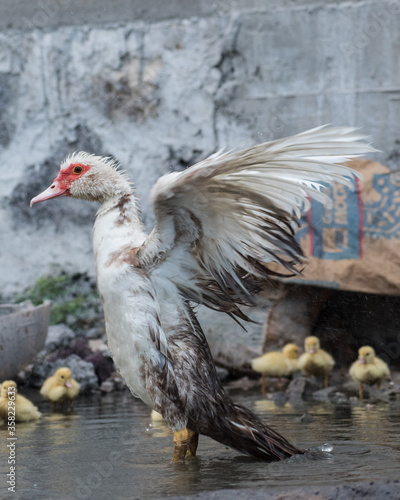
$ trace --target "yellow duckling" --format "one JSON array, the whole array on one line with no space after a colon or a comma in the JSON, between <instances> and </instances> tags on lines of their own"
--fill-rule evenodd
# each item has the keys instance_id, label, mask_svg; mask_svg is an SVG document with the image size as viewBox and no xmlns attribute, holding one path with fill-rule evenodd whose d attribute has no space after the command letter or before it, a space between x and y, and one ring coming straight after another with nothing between
<instances>
[{"instance_id":1,"label":"yellow duckling","mask_svg":"<svg viewBox=\"0 0 400 500\"><path fill-rule=\"evenodd\" d=\"M299 347L293 343L289 343L283 347L282 352L278 351L273 351L266 353L261 356L256 358L251 361L252 369L262 374L261 375L261 379L262 393L265 394L266 390L266 383L265 376L278 377L278 382L281 383L281 377L290 375L298 369L297 364L300 351Z\"/></svg>"},{"instance_id":2,"label":"yellow duckling","mask_svg":"<svg viewBox=\"0 0 400 500\"><path fill-rule=\"evenodd\" d=\"M388 365L375 354L375 350L369 346L364 346L359 349L359 355L358 360L353 363L350 368L349 373L353 380L359 383L359 392L360 400L363 400L363 383L367 384L371 386L375 384L379 390L381 384L386 378L390 376L390 371Z\"/></svg>"},{"instance_id":3,"label":"yellow duckling","mask_svg":"<svg viewBox=\"0 0 400 500\"><path fill-rule=\"evenodd\" d=\"M6 422L8 420L9 414L15 416L15 421L18 422L25 422L39 419L41 415L38 409L33 403L23 396L17 393L17 385L14 381L8 380L10 381L5 381L1 384L0 401L0 418ZM15 402L15 406L8 403ZM15 408L15 415L13 410Z\"/></svg>"},{"instance_id":4,"label":"yellow duckling","mask_svg":"<svg viewBox=\"0 0 400 500\"><path fill-rule=\"evenodd\" d=\"M46 379L42 386L40 393L47 399L53 402L53 411L56 411L56 406L58 402L63 406L64 401L70 401L70 408L72 412L74 408L74 399L78 396L80 387L79 383L75 380L71 378L71 369L64 367L57 369L54 375Z\"/></svg>"},{"instance_id":5,"label":"yellow duckling","mask_svg":"<svg viewBox=\"0 0 400 500\"><path fill-rule=\"evenodd\" d=\"M320 342L318 338L314 336L310 336L305 339L305 352L300 357L298 361L298 366L309 378L312 374L317 377L324 377L324 387L328 387L328 377L334 366L335 362L332 356L322 349L320 347Z\"/></svg>"}]
</instances>

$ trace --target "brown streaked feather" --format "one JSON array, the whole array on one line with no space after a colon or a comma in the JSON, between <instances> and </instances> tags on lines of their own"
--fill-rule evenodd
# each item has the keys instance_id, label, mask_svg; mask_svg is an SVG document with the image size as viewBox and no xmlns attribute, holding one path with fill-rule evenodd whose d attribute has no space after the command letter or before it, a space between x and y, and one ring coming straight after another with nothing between
<instances>
[{"instance_id":1,"label":"brown streaked feather","mask_svg":"<svg viewBox=\"0 0 400 500\"><path fill-rule=\"evenodd\" d=\"M282 460L304 452L292 445L282 436L261 422L259 418L246 408L233 402L231 398L227 395L217 375L213 359L203 332L195 316L188 305L187 313L191 320L194 335L186 335L181 341L186 343L185 351L195 351L197 358L180 366L174 366L174 371L177 376L178 387L180 373L185 374L192 380L196 380L197 384L191 386L187 397L188 426L191 430L210 437L245 454L250 455L265 461L271 461ZM193 401L201 401L200 405L191 406Z\"/></svg>"},{"instance_id":2,"label":"brown streaked feather","mask_svg":"<svg viewBox=\"0 0 400 500\"><path fill-rule=\"evenodd\" d=\"M128 208L130 208L131 198L131 194L122 195L116 207L119 211L119 215L115 223L118 226L122 225L126 222L129 223L132 221L130 215Z\"/></svg>"},{"instance_id":3,"label":"brown streaked feather","mask_svg":"<svg viewBox=\"0 0 400 500\"><path fill-rule=\"evenodd\" d=\"M105 265L107 267L117 264L121 265L125 263L132 266L137 270L141 269L140 263L136 256L137 253L140 247L132 247L132 245L125 245L117 251L111 253Z\"/></svg>"}]
</instances>

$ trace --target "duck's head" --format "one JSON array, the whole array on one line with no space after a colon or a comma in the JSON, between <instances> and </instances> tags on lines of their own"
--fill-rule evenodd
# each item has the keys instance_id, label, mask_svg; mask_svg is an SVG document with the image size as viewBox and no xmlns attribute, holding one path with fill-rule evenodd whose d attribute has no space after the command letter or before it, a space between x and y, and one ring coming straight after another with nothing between
<instances>
[{"instance_id":1,"label":"duck's head","mask_svg":"<svg viewBox=\"0 0 400 500\"><path fill-rule=\"evenodd\" d=\"M64 196L69 196L90 201L97 201L101 203L107 199L117 195L121 195L131 191L131 187L123 172L118 170L119 165L117 161L110 157L107 158L93 155L83 152L78 152L69 156L62 162L59 174L48 188L31 200L30 205L31 205L54 198Z\"/></svg>"},{"instance_id":2,"label":"duck's head","mask_svg":"<svg viewBox=\"0 0 400 500\"><path fill-rule=\"evenodd\" d=\"M60 386L64 386L70 388L72 388L71 374L71 370L69 368L63 367L57 370L54 375L56 382L56 384Z\"/></svg>"},{"instance_id":3,"label":"duck's head","mask_svg":"<svg viewBox=\"0 0 400 500\"><path fill-rule=\"evenodd\" d=\"M282 351L285 357L291 359L296 359L298 358L300 354L300 350L298 346L292 343L288 343L290 344L286 344L283 348Z\"/></svg>"},{"instance_id":4,"label":"duck's head","mask_svg":"<svg viewBox=\"0 0 400 500\"><path fill-rule=\"evenodd\" d=\"M312 354L317 353L320 348L320 342L318 338L314 336L310 336L305 339L304 349L305 347L305 352Z\"/></svg>"},{"instance_id":5,"label":"duck's head","mask_svg":"<svg viewBox=\"0 0 400 500\"><path fill-rule=\"evenodd\" d=\"M9 398L16 395L17 393L17 386L16 382L9 380L8 381L4 381L1 385L1 397L4 398Z\"/></svg>"},{"instance_id":6,"label":"duck's head","mask_svg":"<svg viewBox=\"0 0 400 500\"><path fill-rule=\"evenodd\" d=\"M361 364L366 364L370 363L374 360L376 355L374 349L370 346L364 346L360 348L358 352L359 352L358 362Z\"/></svg>"}]
</instances>

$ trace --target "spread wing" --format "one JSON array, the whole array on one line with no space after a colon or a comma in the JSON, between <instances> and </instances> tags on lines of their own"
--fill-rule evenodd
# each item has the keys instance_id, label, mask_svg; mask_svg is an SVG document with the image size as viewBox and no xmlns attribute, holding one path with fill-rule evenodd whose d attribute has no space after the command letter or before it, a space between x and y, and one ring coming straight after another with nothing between
<instances>
[{"instance_id":1,"label":"spread wing","mask_svg":"<svg viewBox=\"0 0 400 500\"><path fill-rule=\"evenodd\" d=\"M294 231L302 213L309 205L309 199L314 198L326 204L329 200L323 191L323 183L339 182L350 185L349 178L358 173L340 164L375 149L361 140L367 139L353 128L343 127L320 127L291 137L232 152L219 152L182 172L171 173L160 178L151 191L156 220L154 229L137 254L141 264L166 277L176 284L185 298L238 317L245 317L236 304L252 304L254 293L261 281L276 273L268 268L270 262L280 263L283 271L291 275L298 272L296 266L302 262L302 252L294 237Z\"/></svg>"}]
</instances>

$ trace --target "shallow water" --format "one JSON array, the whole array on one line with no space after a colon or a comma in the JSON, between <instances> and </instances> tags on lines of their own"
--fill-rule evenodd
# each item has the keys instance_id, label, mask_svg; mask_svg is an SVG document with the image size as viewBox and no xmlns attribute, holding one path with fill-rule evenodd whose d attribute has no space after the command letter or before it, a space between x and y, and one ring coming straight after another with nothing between
<instances>
[{"instance_id":1,"label":"shallow water","mask_svg":"<svg viewBox=\"0 0 400 500\"><path fill-rule=\"evenodd\" d=\"M17 496L11 493L9 498L38 499L151 499L228 488L267 488L326 484L333 485L338 483L398 479L400 456L400 402L369 407L359 402L345 406L315 404L298 408L288 405L280 407L256 394L244 397L236 396L234 399L249 406L267 422L297 445L315 451L303 456L298 456L284 462L265 464L241 455L205 437L201 437L197 458L183 464L171 465L172 435L164 423L151 422L149 409L126 392L82 398L78 401L76 414L51 414L47 403L38 404L44 415L39 422L19 424L17 428ZM0 498L5 498L8 467L6 446L7 430L1 427L0 478ZM306 410L314 416L312 423L303 423L296 420ZM316 452L325 442L333 446L331 451Z\"/></svg>"}]
</instances>

